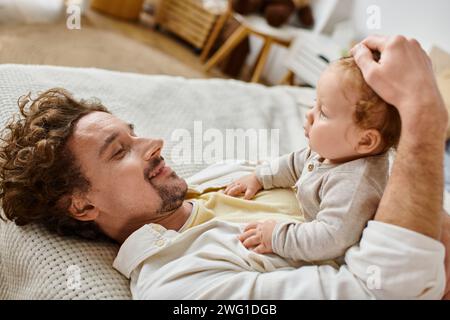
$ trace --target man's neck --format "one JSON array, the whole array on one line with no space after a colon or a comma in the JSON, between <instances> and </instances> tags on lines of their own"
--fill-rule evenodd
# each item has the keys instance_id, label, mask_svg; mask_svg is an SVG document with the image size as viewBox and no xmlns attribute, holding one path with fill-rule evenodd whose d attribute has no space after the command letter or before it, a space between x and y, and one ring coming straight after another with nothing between
<instances>
[{"instance_id":1,"label":"man's neck","mask_svg":"<svg viewBox=\"0 0 450 320\"><path fill-rule=\"evenodd\" d=\"M177 231L182 228L190 216L192 212L193 205L187 201L183 201L183 204L178 208L170 212L166 212L158 218L145 221L135 221L134 223L128 222L126 228L120 230L116 232L106 232L106 230L103 230L106 234L120 243L122 243L134 232L146 224L152 223L159 224L167 229Z\"/></svg>"},{"instance_id":2,"label":"man's neck","mask_svg":"<svg viewBox=\"0 0 450 320\"><path fill-rule=\"evenodd\" d=\"M167 229L173 230L177 231L181 229L191 215L193 206L191 202L183 201L182 205L171 213L155 221L152 221L152 223L156 223L161 225Z\"/></svg>"}]
</instances>

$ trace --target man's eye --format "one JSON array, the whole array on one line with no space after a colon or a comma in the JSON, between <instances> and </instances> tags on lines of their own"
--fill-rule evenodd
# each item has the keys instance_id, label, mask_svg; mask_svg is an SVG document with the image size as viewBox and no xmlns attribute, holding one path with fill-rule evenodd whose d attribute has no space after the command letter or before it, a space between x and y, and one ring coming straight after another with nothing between
<instances>
[{"instance_id":1,"label":"man's eye","mask_svg":"<svg viewBox=\"0 0 450 320\"><path fill-rule=\"evenodd\" d=\"M123 157L123 154L124 156L126 150L123 148L119 149L113 156L113 158L119 158Z\"/></svg>"}]
</instances>

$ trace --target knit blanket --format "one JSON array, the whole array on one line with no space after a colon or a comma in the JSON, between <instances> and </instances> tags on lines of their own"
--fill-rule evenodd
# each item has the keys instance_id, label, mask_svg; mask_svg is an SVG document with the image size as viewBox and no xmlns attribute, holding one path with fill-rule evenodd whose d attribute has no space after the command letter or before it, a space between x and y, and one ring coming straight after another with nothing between
<instances>
[{"instance_id":1,"label":"knit blanket","mask_svg":"<svg viewBox=\"0 0 450 320\"><path fill-rule=\"evenodd\" d=\"M258 131L278 128L278 153L283 154L303 147L306 143L302 126L305 108L312 103L314 93L313 89L278 86L269 88L261 85L221 79L188 79L177 77L132 74L93 69L24 65L0 65L0 127L3 128L12 115L18 112L17 101L20 96L32 91L33 97L39 92L54 87L62 87L70 91L79 99L98 98L117 116L134 124L136 133L141 136L162 137L165 141L164 155L169 165L181 176L186 178L208 166L207 159L192 159L193 161L177 161L171 153L181 143L174 138L174 132L190 132L193 138L192 154L203 154L201 149L207 144L204 133L211 129L225 136L227 129L252 129ZM19 228L14 223L0 221L0 299L131 299L128 281L111 267L119 246L109 242L92 242L76 238L62 237L49 232L39 225L33 224Z\"/></svg>"}]
</instances>

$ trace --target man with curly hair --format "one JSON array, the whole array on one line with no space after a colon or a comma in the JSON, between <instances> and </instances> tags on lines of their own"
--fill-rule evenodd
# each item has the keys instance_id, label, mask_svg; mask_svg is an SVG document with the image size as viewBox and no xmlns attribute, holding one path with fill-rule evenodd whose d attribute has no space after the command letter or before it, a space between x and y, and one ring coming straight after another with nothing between
<instances>
[{"instance_id":1,"label":"man with curly hair","mask_svg":"<svg viewBox=\"0 0 450 320\"><path fill-rule=\"evenodd\" d=\"M160 268L156 268L147 260L134 260L141 263L126 272L130 279L134 298L257 298L440 298L444 291L444 243L447 249L446 270L449 275L450 218L442 211L444 142L448 116L434 79L429 59L416 41L399 36L390 38L371 36L353 49L352 53L368 84L387 102L397 107L402 121L402 132L391 176L375 216L375 221L367 226L359 245L349 249L343 265L336 269L325 266L306 266L292 270L274 270L270 273L248 272L245 263L240 272L226 268L219 249L211 253L209 247L215 243L203 243L201 237L185 237L205 253L194 257L199 264L192 265L192 257L182 255L165 262L174 253L168 250L153 259L164 260ZM63 89L51 89L33 100L27 95L18 103L23 118L10 123L0 150L0 199L6 217L20 225L38 221L61 234L78 235L92 240L104 235L122 244L117 260L122 273L121 263L126 264L150 248L139 246L139 239L149 236L145 225L156 224L172 232L182 230L189 219L195 202L185 200L187 184L165 164L161 154L163 140L138 137L134 134L132 126L113 116L98 102L77 101ZM380 288L372 288L367 281L367 269L373 265L381 268L383 280ZM237 239L230 240L223 229L218 240L234 246ZM370 49L381 51L381 58L378 63L374 61ZM229 259L233 269L239 266L238 260ZM187 244L183 242L171 250L178 250Z\"/></svg>"}]
</instances>

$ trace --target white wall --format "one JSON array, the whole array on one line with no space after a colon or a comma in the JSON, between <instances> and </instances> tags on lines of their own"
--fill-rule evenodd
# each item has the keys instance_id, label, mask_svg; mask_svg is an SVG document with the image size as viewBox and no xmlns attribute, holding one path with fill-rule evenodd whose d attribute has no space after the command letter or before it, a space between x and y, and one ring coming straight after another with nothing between
<instances>
[{"instance_id":1,"label":"white wall","mask_svg":"<svg viewBox=\"0 0 450 320\"><path fill-rule=\"evenodd\" d=\"M352 12L352 17L357 34L361 37L374 33L379 34L402 34L407 36L416 38L428 52L434 43L450 53L450 0L431 0L427 1L421 0L355 0ZM369 30L366 25L368 14L365 12L370 5L375 5L379 6L381 15L381 25L379 30Z\"/></svg>"},{"instance_id":2,"label":"white wall","mask_svg":"<svg viewBox=\"0 0 450 320\"><path fill-rule=\"evenodd\" d=\"M323 24L322 32L329 33L335 23L347 19L351 20L358 38L361 39L370 34L384 34L388 35L399 34L416 38L421 43L425 50L429 51L432 45L436 45L450 53L450 0L340 0L334 5L335 0L312 0L314 9L321 10L321 13L316 11L315 16L319 24ZM286 71L283 62L287 49L274 47L272 50L263 75L270 83L275 84L280 80ZM368 14L365 10L372 5L379 5L381 16L380 30L370 30L367 26ZM252 53L247 61L249 64L253 63L262 44L259 39L253 38L251 42ZM335 11L331 14L327 13L327 5ZM320 19L324 16L329 21L325 22Z\"/></svg>"},{"instance_id":3,"label":"white wall","mask_svg":"<svg viewBox=\"0 0 450 320\"><path fill-rule=\"evenodd\" d=\"M0 0L0 24L13 23L34 23L53 22L58 20L64 13L64 0Z\"/></svg>"}]
</instances>

